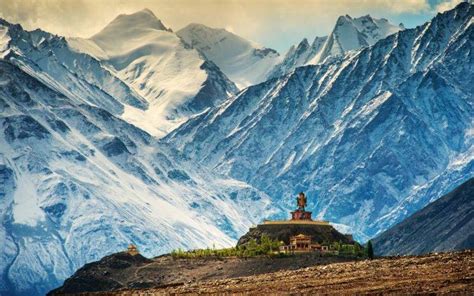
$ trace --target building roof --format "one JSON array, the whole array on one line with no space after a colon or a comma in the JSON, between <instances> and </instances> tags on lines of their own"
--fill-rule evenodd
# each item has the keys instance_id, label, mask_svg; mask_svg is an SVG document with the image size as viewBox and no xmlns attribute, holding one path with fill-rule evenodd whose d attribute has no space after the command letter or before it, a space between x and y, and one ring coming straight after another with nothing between
<instances>
[{"instance_id":1,"label":"building roof","mask_svg":"<svg viewBox=\"0 0 474 296\"><path fill-rule=\"evenodd\" d=\"M292 236L292 238L311 238L311 236L302 234L299 234L295 236Z\"/></svg>"}]
</instances>

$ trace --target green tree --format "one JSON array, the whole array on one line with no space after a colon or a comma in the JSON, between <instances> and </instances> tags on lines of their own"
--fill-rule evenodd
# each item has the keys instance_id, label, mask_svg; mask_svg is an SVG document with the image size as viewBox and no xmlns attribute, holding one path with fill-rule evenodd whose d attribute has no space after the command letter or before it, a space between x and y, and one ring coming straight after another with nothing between
<instances>
[{"instance_id":1,"label":"green tree","mask_svg":"<svg viewBox=\"0 0 474 296\"><path fill-rule=\"evenodd\" d=\"M372 243L370 239L367 244L367 255L369 259L373 259L374 257L374 253Z\"/></svg>"}]
</instances>

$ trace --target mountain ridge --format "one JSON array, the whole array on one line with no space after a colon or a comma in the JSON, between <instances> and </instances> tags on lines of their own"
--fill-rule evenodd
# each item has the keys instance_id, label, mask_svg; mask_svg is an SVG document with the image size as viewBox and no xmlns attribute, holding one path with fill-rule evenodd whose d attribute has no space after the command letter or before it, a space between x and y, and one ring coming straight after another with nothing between
<instances>
[{"instance_id":1,"label":"mountain ridge","mask_svg":"<svg viewBox=\"0 0 474 296\"><path fill-rule=\"evenodd\" d=\"M441 252L461 250L474 248L474 236L469 230L473 229L474 217L474 177L459 186L449 193L429 204L398 224L385 231L373 239L374 249L376 254L385 256L401 254L406 255L417 255L435 252Z\"/></svg>"},{"instance_id":2,"label":"mountain ridge","mask_svg":"<svg viewBox=\"0 0 474 296\"><path fill-rule=\"evenodd\" d=\"M468 41L473 35L473 6L462 2L454 9L438 15L431 21L414 29L404 30L378 41L375 45L323 64L301 67L289 74L246 89L217 108L203 113L187 122L163 139L184 153L217 171L252 184L289 209L289 200L279 198L303 191L316 198L314 207L319 218L348 225L370 237L426 204L423 183L431 184L431 196L439 197L472 175L473 158L469 157L473 139L469 131L473 127L469 114L473 112L472 87L464 78L474 75L466 60L473 61Z\"/></svg>"},{"instance_id":3,"label":"mountain ridge","mask_svg":"<svg viewBox=\"0 0 474 296\"><path fill-rule=\"evenodd\" d=\"M463 3L418 27L401 31L379 40L375 44L317 64L300 67L239 91L219 66L154 20L136 36L128 25L111 37L120 46L102 45L108 53L91 40L68 39L39 30L29 31L0 19L0 230L0 240L5 243L4 252L0 253L0 293L39 294L59 284L82 264L124 249L128 243L138 244L144 255L154 255L178 248L203 248L214 242L219 246L230 246L249 226L267 218L285 218L296 192L305 191L314 215L355 234L357 239L364 241L390 227L473 176L474 172L472 115L474 111L472 76L473 5ZM316 39L311 45L307 40L300 45L306 52L320 48L328 40ZM270 50L250 48L246 53L259 58L274 54Z\"/></svg>"},{"instance_id":4,"label":"mountain ridge","mask_svg":"<svg viewBox=\"0 0 474 296\"><path fill-rule=\"evenodd\" d=\"M185 121L189 117L201 112L207 108L216 106L230 96L237 92L237 88L218 67L212 65L212 61L208 61L197 51L189 47L171 30L166 28L158 18L150 11L145 10L126 15L120 15L89 39L75 38L69 38L68 42L74 50L88 54L96 58L110 71L146 100L148 107L143 109L130 105L125 107L122 117L157 137L164 135Z\"/></svg>"},{"instance_id":5,"label":"mountain ridge","mask_svg":"<svg viewBox=\"0 0 474 296\"><path fill-rule=\"evenodd\" d=\"M396 26L390 23L384 18L380 19L374 18L369 15L353 18L347 14L338 18L332 31L328 36L316 37L310 47L306 38L301 41L297 46L293 45L286 54L282 62L273 69L268 77L276 77L281 76L292 71L297 67L321 63L328 59L340 57L352 50L357 50L374 44L378 41L398 31L404 29L403 25Z\"/></svg>"},{"instance_id":6,"label":"mountain ridge","mask_svg":"<svg viewBox=\"0 0 474 296\"><path fill-rule=\"evenodd\" d=\"M164 252L180 247L206 247L211 240L218 245L229 245L236 239L238 234L259 219L255 208L249 206L259 204L258 212L268 207L268 198L245 183L217 175L196 164L190 164L186 157L156 143L156 138L139 128L120 118L123 103L92 83L99 82L79 71L75 75L64 65L95 65L100 72L91 73L109 75L94 58L68 51L66 40L36 31L30 34L13 25L6 30L27 38L16 38L13 33L0 64L0 169L0 222L0 240L6 245L0 256L0 293L19 295L41 294L58 285L76 269L85 263L121 249L131 242L141 245L144 254ZM49 60L44 59L41 51L45 48L53 53ZM109 87L121 82L110 74ZM74 61L61 58L64 53L78 58ZM29 58L20 54L26 49L31 49ZM31 60L35 53L42 64ZM250 205L243 205L246 199Z\"/></svg>"},{"instance_id":7,"label":"mountain ridge","mask_svg":"<svg viewBox=\"0 0 474 296\"><path fill-rule=\"evenodd\" d=\"M203 54L205 58L213 62L233 81L241 88L256 84L264 81L273 67L279 61L279 56L278 52L272 49L263 47L224 29L218 29L209 27L202 24L192 23L176 32L189 46L195 48Z\"/></svg>"}]
</instances>

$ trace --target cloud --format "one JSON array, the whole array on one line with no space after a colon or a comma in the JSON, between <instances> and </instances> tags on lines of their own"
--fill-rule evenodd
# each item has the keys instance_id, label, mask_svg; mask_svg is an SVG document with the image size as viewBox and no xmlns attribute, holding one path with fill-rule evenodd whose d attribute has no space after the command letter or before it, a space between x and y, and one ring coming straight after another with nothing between
<instances>
[{"instance_id":1,"label":"cloud","mask_svg":"<svg viewBox=\"0 0 474 296\"><path fill-rule=\"evenodd\" d=\"M228 25L228 27L227 25L224 29L229 32L234 33L236 33L233 27Z\"/></svg>"},{"instance_id":2,"label":"cloud","mask_svg":"<svg viewBox=\"0 0 474 296\"><path fill-rule=\"evenodd\" d=\"M28 29L42 28L44 30L61 35L70 36L88 37L96 33L120 13L131 13L146 8L150 9L169 27L175 31L193 22L220 28L231 28L234 33L268 46L276 47L280 50L299 41L304 37L313 38L317 35L321 36L329 33L333 26L338 16L346 14L357 16L368 14L389 19L401 14L416 14L426 12L429 8L428 0L273 0L177 0L171 1L163 0L0 0L0 16L12 22L19 23Z\"/></svg>"},{"instance_id":3,"label":"cloud","mask_svg":"<svg viewBox=\"0 0 474 296\"><path fill-rule=\"evenodd\" d=\"M371 0L367 0L366 6L369 7L379 7L382 9L386 9L389 11L397 13L417 13L427 11L429 10L430 6L427 0Z\"/></svg>"},{"instance_id":4,"label":"cloud","mask_svg":"<svg viewBox=\"0 0 474 296\"><path fill-rule=\"evenodd\" d=\"M449 0L438 4L436 7L436 11L439 12L443 12L451 9L458 5L458 4L463 1L460 0Z\"/></svg>"}]
</instances>

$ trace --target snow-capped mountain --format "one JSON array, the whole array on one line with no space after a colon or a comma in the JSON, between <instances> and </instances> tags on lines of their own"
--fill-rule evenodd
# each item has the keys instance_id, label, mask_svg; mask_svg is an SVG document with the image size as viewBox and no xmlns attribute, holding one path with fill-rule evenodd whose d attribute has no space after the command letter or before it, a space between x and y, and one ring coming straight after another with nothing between
<instances>
[{"instance_id":1,"label":"snow-capped mountain","mask_svg":"<svg viewBox=\"0 0 474 296\"><path fill-rule=\"evenodd\" d=\"M386 19L380 19L374 18L368 15L357 18L353 18L348 15L339 17L333 30L329 36L320 37L316 37L310 46L306 38L296 46L292 46L286 54L282 61L271 71L270 77L278 77L288 73L298 67L311 64L316 64L322 62L329 57L339 57L350 51L373 45L380 40L405 28L401 24L398 26L392 24Z\"/></svg>"},{"instance_id":2,"label":"snow-capped mountain","mask_svg":"<svg viewBox=\"0 0 474 296\"><path fill-rule=\"evenodd\" d=\"M261 80L276 54L230 35L213 32L196 39L209 47L184 40L166 27L148 10L118 17L91 39L67 39L38 30L29 32L0 19L0 241L4 247L0 255L0 294L44 294L85 263L125 248L128 243L135 243L146 256L154 256L178 247L189 248L230 244L251 225L267 217L286 217L294 192L306 191L315 214L357 234L359 238L371 237L406 217L474 175L473 76L473 6L463 2L453 10L437 15L432 21L414 29L400 31L381 40L388 30L370 30L371 25L345 17L340 29L326 38L317 38L311 45L306 40L294 49L292 68L310 62L317 64L298 68L283 75L238 92L224 72L249 84ZM315 53L337 55L344 50L344 57L314 61ZM364 48L352 52L349 47L363 43ZM346 38L344 32L358 33L356 39ZM185 120L182 126L158 140ZM225 71L226 56L231 63ZM227 45L238 50L227 52ZM235 59L240 52L245 59Z\"/></svg>"},{"instance_id":3,"label":"snow-capped mountain","mask_svg":"<svg viewBox=\"0 0 474 296\"><path fill-rule=\"evenodd\" d=\"M72 51L64 38L39 30L29 32L22 29L21 25L14 25L0 19L0 33L2 37L0 41L0 57L19 66L26 72L49 85L54 89L81 103L92 104L106 109L110 112L117 115L123 113L124 105L130 105L140 109L145 109L149 106L146 101L125 83L116 77L109 71L101 66L97 60L90 56Z\"/></svg>"},{"instance_id":4,"label":"snow-capped mountain","mask_svg":"<svg viewBox=\"0 0 474 296\"><path fill-rule=\"evenodd\" d=\"M318 217L346 225L371 237L427 204L429 200L439 197L474 175L473 127L474 101L472 40L474 40L473 5L462 3L454 9L438 15L431 21L414 29L400 31L364 49L350 53L343 57L312 66L301 67L289 74L246 89L223 104L190 120L164 139L193 159L215 170L249 183L271 196L275 202L292 208L292 199L285 198L302 190L308 193L310 206Z\"/></svg>"},{"instance_id":5,"label":"snow-capped mountain","mask_svg":"<svg viewBox=\"0 0 474 296\"><path fill-rule=\"evenodd\" d=\"M138 108L134 106L126 106L122 118L157 136L162 136L183 122L189 117L206 109L217 105L237 91L236 87L212 62L208 61L196 50L189 47L174 33L165 27L148 8L133 14L118 16L101 31L89 39L71 38L68 41L72 48L95 57L113 73L137 92L142 97L146 99L148 108Z\"/></svg>"},{"instance_id":6,"label":"snow-capped mountain","mask_svg":"<svg viewBox=\"0 0 474 296\"><path fill-rule=\"evenodd\" d=\"M191 248L219 245L231 245L251 225L259 221L261 213L269 210L269 197L243 182L220 176L192 162L166 145L159 144L152 135L124 120L123 111L130 107L146 111L152 103L102 65L100 61L86 54L72 51L65 39L39 30L30 32L1 20L0 25L0 203L0 295L40 295L60 284L78 268L84 264L125 248L128 243L135 243L146 256L153 256L178 247ZM215 77L208 76L207 80L219 87L223 87ZM203 61L214 74L219 72L215 65Z\"/></svg>"},{"instance_id":7,"label":"snow-capped mountain","mask_svg":"<svg viewBox=\"0 0 474 296\"><path fill-rule=\"evenodd\" d=\"M322 49L327 39L327 35L323 37L316 37L311 45L305 37L297 46L294 45L288 50L283 59L280 63L276 65L274 69L270 72L269 77L279 77L294 70L297 67L303 66L308 64Z\"/></svg>"},{"instance_id":8,"label":"snow-capped mountain","mask_svg":"<svg viewBox=\"0 0 474 296\"><path fill-rule=\"evenodd\" d=\"M263 47L255 43L234 34L224 29L218 29L212 28L199 24L191 24L176 32L185 42L194 48L198 49L207 59L213 62L234 82L241 88L256 84L264 81L267 77L275 65L280 62L280 56L275 50Z\"/></svg>"},{"instance_id":9,"label":"snow-capped mountain","mask_svg":"<svg viewBox=\"0 0 474 296\"><path fill-rule=\"evenodd\" d=\"M14 294L41 294L58 285L76 269L86 263L125 248L130 241L137 244L143 253L152 256L178 247L193 248L213 245L229 245L252 224L257 222L269 204L267 197L244 183L216 176L194 164L188 164L186 159L157 144L150 135L114 116L104 109L85 104L77 104L71 99L55 91L8 61L0 61L0 125L2 129L0 140L1 212L0 238L4 247L0 259L1 287L2 295L8 291Z\"/></svg>"},{"instance_id":10,"label":"snow-capped mountain","mask_svg":"<svg viewBox=\"0 0 474 296\"><path fill-rule=\"evenodd\" d=\"M384 232L373 240L375 253L378 255L407 255L424 254L432 252L437 252L470 249L474 248L473 230L474 226L474 179L470 179L448 194L431 203L405 220Z\"/></svg>"}]
</instances>

